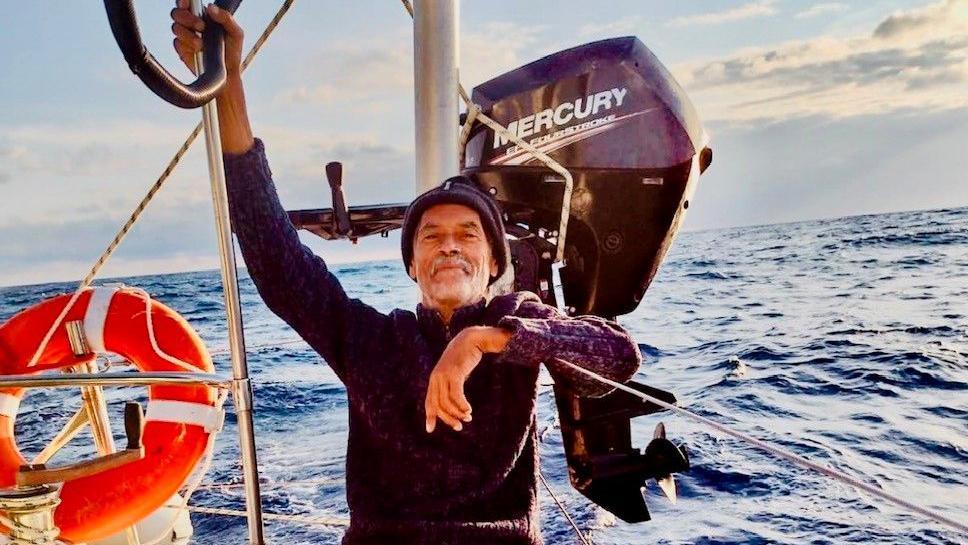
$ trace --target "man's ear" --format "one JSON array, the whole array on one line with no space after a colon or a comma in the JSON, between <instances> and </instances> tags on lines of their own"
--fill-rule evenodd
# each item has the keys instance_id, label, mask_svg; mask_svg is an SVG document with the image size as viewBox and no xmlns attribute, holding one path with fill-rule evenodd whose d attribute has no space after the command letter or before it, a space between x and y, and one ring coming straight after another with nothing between
<instances>
[{"instance_id":1,"label":"man's ear","mask_svg":"<svg viewBox=\"0 0 968 545\"><path fill-rule=\"evenodd\" d=\"M416 274L415 269L413 264L411 263L408 267L408 274L411 278L412 280L416 281Z\"/></svg>"},{"instance_id":2,"label":"man's ear","mask_svg":"<svg viewBox=\"0 0 968 545\"><path fill-rule=\"evenodd\" d=\"M490 277L494 277L497 275L498 271L498 264L495 258L492 256L490 259Z\"/></svg>"}]
</instances>

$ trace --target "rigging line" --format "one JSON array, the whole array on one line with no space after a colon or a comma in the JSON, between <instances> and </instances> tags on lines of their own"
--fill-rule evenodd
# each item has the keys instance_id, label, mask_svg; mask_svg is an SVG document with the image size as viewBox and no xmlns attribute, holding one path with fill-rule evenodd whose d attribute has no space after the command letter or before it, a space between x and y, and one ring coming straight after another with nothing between
<instances>
[{"instance_id":1,"label":"rigging line","mask_svg":"<svg viewBox=\"0 0 968 545\"><path fill-rule=\"evenodd\" d=\"M246 346L246 351L249 352L256 351L267 348L274 348L299 344L304 344L309 347L307 342L301 339L294 339L296 340L283 341L272 343L259 344L259 345ZM210 355L218 355L230 353L230 348L217 348L209 352Z\"/></svg>"},{"instance_id":2,"label":"rigging line","mask_svg":"<svg viewBox=\"0 0 968 545\"><path fill-rule=\"evenodd\" d=\"M35 365L57 329L82 293L84 289L90 286L96 276L121 243L151 201L160 189L201 132L204 123L199 122L170 161L160 176L149 189L145 196L137 206L127 221L95 263L76 289L74 293L43 339L27 366L31 367ZM249 51L241 66L243 73L293 4L295 0L286 0Z\"/></svg>"},{"instance_id":3,"label":"rigging line","mask_svg":"<svg viewBox=\"0 0 968 545\"><path fill-rule=\"evenodd\" d=\"M310 479L289 481L269 482L260 482L260 488L264 489L296 487L306 485L333 484L344 482L343 479L332 477L323 477L316 479ZM226 483L210 482L201 484L198 488L200 490L207 490L220 491L238 488L244 488L245 483Z\"/></svg>"},{"instance_id":4,"label":"rigging line","mask_svg":"<svg viewBox=\"0 0 968 545\"><path fill-rule=\"evenodd\" d=\"M563 504L552 489L541 471L539 470L538 475L543 485L569 523L576 533L583 545L592 545L591 542L580 529L565 508Z\"/></svg>"},{"instance_id":5,"label":"rigging line","mask_svg":"<svg viewBox=\"0 0 968 545\"><path fill-rule=\"evenodd\" d=\"M725 434L752 444L761 449L793 463L814 471L869 493L924 516L967 535L968 526L940 513L913 503L841 472L814 462L802 456L742 433L712 420L629 387L621 383L614 381L562 359L556 357L555 360L577 371L608 385L707 425Z\"/></svg>"},{"instance_id":6,"label":"rigging line","mask_svg":"<svg viewBox=\"0 0 968 545\"><path fill-rule=\"evenodd\" d=\"M314 517L269 513L263 513L263 518L267 520L274 520L312 525L343 527L349 526L349 519L338 517ZM245 511L229 509L206 507L193 505L186 507L188 511L205 514L246 517L247 513ZM165 507L180 507L177 505L172 505L170 504Z\"/></svg>"},{"instance_id":7,"label":"rigging line","mask_svg":"<svg viewBox=\"0 0 968 545\"><path fill-rule=\"evenodd\" d=\"M289 346L299 344L306 344L305 340L299 339L294 340L284 341L273 343L268 343L256 345L246 346L247 353L256 352L263 349L270 348L277 348L285 346ZM116 365L131 365L132 361L119 357L102 357L106 366L105 371L109 368ZM223 347L208 351L210 356L230 354L230 348Z\"/></svg>"}]
</instances>

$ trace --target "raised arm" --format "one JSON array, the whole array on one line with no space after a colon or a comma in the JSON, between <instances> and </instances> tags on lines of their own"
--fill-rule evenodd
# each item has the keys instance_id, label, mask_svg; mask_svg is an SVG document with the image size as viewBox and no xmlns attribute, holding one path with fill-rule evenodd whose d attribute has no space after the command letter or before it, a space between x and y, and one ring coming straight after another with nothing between
<instances>
[{"instance_id":1,"label":"raised arm","mask_svg":"<svg viewBox=\"0 0 968 545\"><path fill-rule=\"evenodd\" d=\"M253 138L247 113L240 71L242 31L229 13L210 5L208 14L226 29L225 49L227 81L217 99L231 221L250 275L267 306L302 336L327 362L344 381L347 368L346 347L353 345L353 336L362 331L377 335L388 319L370 306L349 297L323 260L300 242L298 236L278 198L261 141ZM193 54L202 45L194 33L202 29L202 20L188 12L186 0L179 0L178 6L172 13L175 48L182 60L191 68Z\"/></svg>"}]
</instances>

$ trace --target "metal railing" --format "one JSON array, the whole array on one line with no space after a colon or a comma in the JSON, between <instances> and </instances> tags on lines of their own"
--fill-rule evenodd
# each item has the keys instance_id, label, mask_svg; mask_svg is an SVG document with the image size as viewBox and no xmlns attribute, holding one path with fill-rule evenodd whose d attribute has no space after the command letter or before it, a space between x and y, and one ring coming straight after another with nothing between
<instances>
[{"instance_id":1,"label":"metal railing","mask_svg":"<svg viewBox=\"0 0 968 545\"><path fill-rule=\"evenodd\" d=\"M7 375L0 377L0 388L34 388L47 387L51 388L68 387L99 386L136 386L167 385L200 385L228 389L232 387L232 379L221 377L215 374L180 372L141 372L135 373L125 372L109 373L92 374L82 373L59 375Z\"/></svg>"}]
</instances>

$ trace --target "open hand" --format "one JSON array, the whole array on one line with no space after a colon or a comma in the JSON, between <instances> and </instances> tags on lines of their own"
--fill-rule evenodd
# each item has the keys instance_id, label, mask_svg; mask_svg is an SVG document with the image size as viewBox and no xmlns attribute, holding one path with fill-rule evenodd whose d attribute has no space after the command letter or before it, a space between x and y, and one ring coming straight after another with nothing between
<instances>
[{"instance_id":1,"label":"open hand","mask_svg":"<svg viewBox=\"0 0 968 545\"><path fill-rule=\"evenodd\" d=\"M471 372L476 368L485 353L500 352L506 344L510 334L502 329L491 327L472 327L464 330L451 340L438 361L430 376L425 402L426 429L429 434L434 430L438 418L456 431L462 431L462 423L471 421L472 408L465 396L464 385Z\"/></svg>"}]
</instances>

